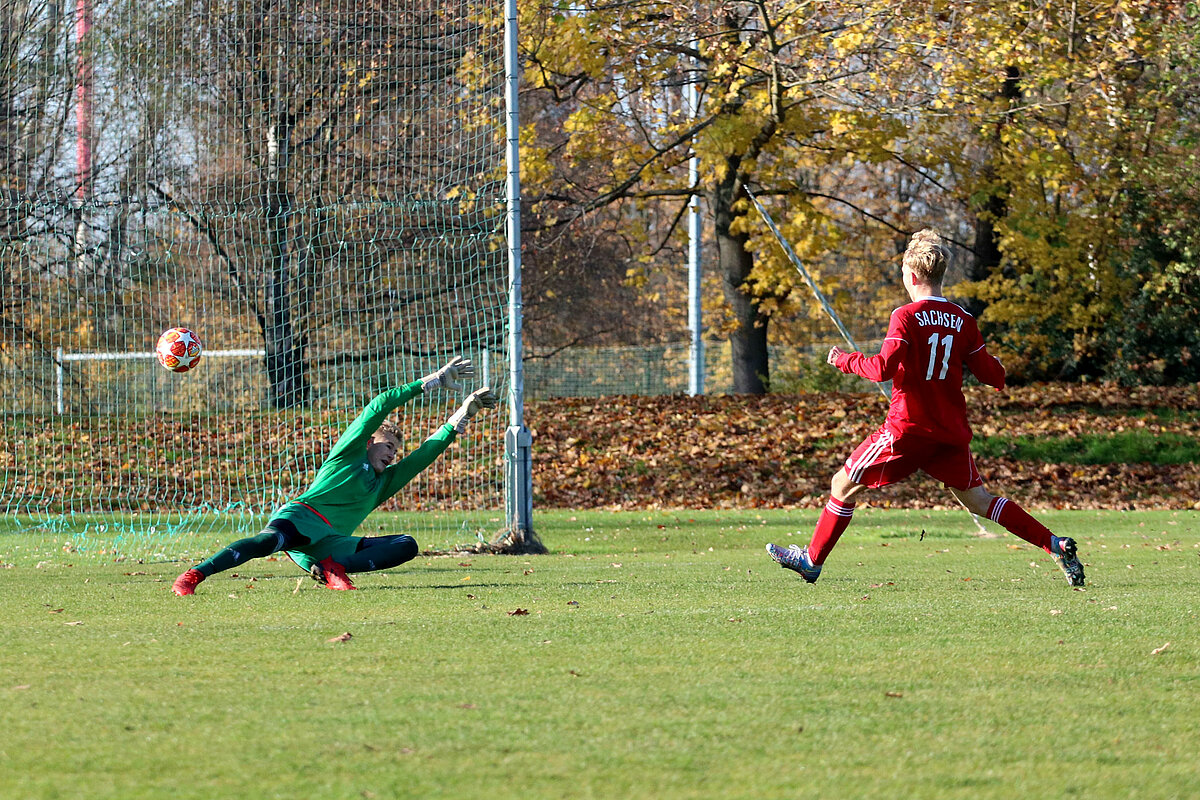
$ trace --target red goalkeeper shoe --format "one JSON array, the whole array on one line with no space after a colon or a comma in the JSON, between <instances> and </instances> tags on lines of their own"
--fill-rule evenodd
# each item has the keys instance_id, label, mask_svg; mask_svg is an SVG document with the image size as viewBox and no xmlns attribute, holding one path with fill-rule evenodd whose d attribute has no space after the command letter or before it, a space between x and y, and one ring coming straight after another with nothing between
<instances>
[{"instance_id":1,"label":"red goalkeeper shoe","mask_svg":"<svg viewBox=\"0 0 1200 800\"><path fill-rule=\"evenodd\" d=\"M172 587L173 592L179 596L195 595L195 587L207 577L197 569L192 568L181 574L175 581Z\"/></svg>"},{"instance_id":2,"label":"red goalkeeper shoe","mask_svg":"<svg viewBox=\"0 0 1200 800\"><path fill-rule=\"evenodd\" d=\"M330 557L312 566L310 573L315 580L333 590L356 590L347 575L343 566Z\"/></svg>"}]
</instances>

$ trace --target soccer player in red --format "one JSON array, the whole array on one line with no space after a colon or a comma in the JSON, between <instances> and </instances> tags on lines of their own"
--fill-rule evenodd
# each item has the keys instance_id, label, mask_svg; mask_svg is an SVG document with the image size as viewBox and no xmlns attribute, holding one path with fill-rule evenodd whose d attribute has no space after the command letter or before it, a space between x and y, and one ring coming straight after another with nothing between
<instances>
[{"instance_id":1,"label":"soccer player in red","mask_svg":"<svg viewBox=\"0 0 1200 800\"><path fill-rule=\"evenodd\" d=\"M961 386L965 367L983 383L1002 390L1006 374L999 360L989 354L973 316L940 295L950 252L937 232L927 229L914 234L903 256L903 284L912 301L894 311L879 354L871 357L833 347L826 360L845 373L852 373L876 382L893 381L892 399L885 423L861 443L831 481L831 494L807 547L767 545L766 550L777 563L800 574L809 584L816 581L827 557L851 521L857 496L864 490L894 484L921 470L941 482L974 514L984 516L1051 555L1072 586L1083 586L1085 578L1074 539L1056 536L1014 501L991 495L984 487L968 445L972 437Z\"/></svg>"}]
</instances>

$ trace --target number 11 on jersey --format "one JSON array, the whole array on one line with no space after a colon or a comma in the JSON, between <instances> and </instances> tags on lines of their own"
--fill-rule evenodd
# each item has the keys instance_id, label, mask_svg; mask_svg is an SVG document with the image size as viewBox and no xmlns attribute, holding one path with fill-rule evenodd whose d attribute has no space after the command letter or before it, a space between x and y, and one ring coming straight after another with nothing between
<instances>
[{"instance_id":1,"label":"number 11 on jersey","mask_svg":"<svg viewBox=\"0 0 1200 800\"><path fill-rule=\"evenodd\" d=\"M926 380L932 380L937 357L938 340L941 339L942 349L941 369L937 377L938 381L945 379L948 371L950 354L953 344L953 334L947 334L940 336L935 332L929 337L930 352L928 368L925 376Z\"/></svg>"}]
</instances>

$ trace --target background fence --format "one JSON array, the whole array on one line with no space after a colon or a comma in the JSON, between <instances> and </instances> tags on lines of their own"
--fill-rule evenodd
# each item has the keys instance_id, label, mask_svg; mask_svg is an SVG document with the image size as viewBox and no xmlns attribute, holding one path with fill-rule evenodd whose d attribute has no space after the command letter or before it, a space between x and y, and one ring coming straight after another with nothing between
<instances>
[{"instance_id":1,"label":"background fence","mask_svg":"<svg viewBox=\"0 0 1200 800\"><path fill-rule=\"evenodd\" d=\"M527 358L525 365L526 397L534 400L553 397L587 397L611 395L660 395L688 392L689 344L682 342L674 344L610 347L571 347L546 356ZM871 383L855 376L844 375L824 362L832 341L803 347L779 346L770 347L771 391L783 392L842 390L872 392L876 390ZM725 394L733 391L732 363L729 342L706 342L705 353L705 394ZM859 344L868 353L878 352L879 340Z\"/></svg>"},{"instance_id":2,"label":"background fence","mask_svg":"<svg viewBox=\"0 0 1200 800\"><path fill-rule=\"evenodd\" d=\"M10 388L6 411L16 414L47 415L53 414L208 413L262 410L269 390L262 364L262 351L206 351L200 368L179 376L160 368L151 352L58 352L42 362L37 377L15 369L12 360L0 360L0 383ZM526 397L533 400L556 397L593 397L609 395L662 395L688 391L689 345L683 342L640 346L574 347L527 359L525 367ZM429 368L428 358L409 356L380 356L345 368L329 367L314 371L313 406L317 409L343 409L387 387L390 376L416 376ZM772 392L823 391L876 391L868 381L836 371L824 362L832 342L800 347L770 347ZM729 343L708 341L705 348L705 394L730 394L733 384ZM506 379L504 354L481 350L463 353L478 365L479 382L502 388ZM873 341L861 345L867 353L877 352L881 342Z\"/></svg>"},{"instance_id":3,"label":"background fence","mask_svg":"<svg viewBox=\"0 0 1200 800\"><path fill-rule=\"evenodd\" d=\"M17 414L46 415L54 414L209 413L262 410L269 391L260 351L214 351L205 352L200 368L179 376L161 369L150 352L57 353L42 363L40 380L16 372L11 361L0 360L0 383L13 388L6 411ZM683 342L640 346L574 347L527 359L525 369L527 399L619 395L653 396L688 392L689 345ZM345 368L329 367L314 371L313 406L316 410L345 408L387 387L389 377L418 375L429 368L428 358L409 356L380 356ZM800 347L770 347L771 391L784 393L810 391L876 391L870 382L841 373L824 362L832 342ZM707 342L705 349L705 394L732 393L732 366L728 342ZM479 382L502 388L506 378L505 354L482 350L463 353L478 365ZM881 342L873 341L861 345L867 353L877 352Z\"/></svg>"}]
</instances>

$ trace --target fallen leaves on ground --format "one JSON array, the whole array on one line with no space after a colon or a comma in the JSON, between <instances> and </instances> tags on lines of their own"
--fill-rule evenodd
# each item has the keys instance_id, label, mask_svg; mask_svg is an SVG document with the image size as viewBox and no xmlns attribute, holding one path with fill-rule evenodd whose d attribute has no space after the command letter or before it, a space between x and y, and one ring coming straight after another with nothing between
<instances>
[{"instance_id":1,"label":"fallen leaves on ground","mask_svg":"<svg viewBox=\"0 0 1200 800\"><path fill-rule=\"evenodd\" d=\"M821 508L827 500L829 480L856 445L882 423L887 404L879 394L561 398L526 403L527 423L534 435L534 502L539 508L616 509L696 508ZM988 435L1063 437L1130 430L1200 436L1200 418L1194 412L1200 409L1200 387L1146 387L1128 390L1102 385L1036 385L995 392L982 386L967 388L969 415L975 432ZM1061 508L1186 509L1200 501L1200 464L1055 464L989 457L976 459L988 488L1028 506ZM948 509L960 508L949 494L930 478L917 477L870 493L872 505Z\"/></svg>"},{"instance_id":2,"label":"fallen leaves on ground","mask_svg":"<svg viewBox=\"0 0 1200 800\"><path fill-rule=\"evenodd\" d=\"M629 396L527 400L526 423L533 433L534 503L539 508L610 509L706 508L822 508L828 496L829 480L856 444L881 424L887 404L879 394L830 393L798 395ZM188 427L179 422L164 436L161 415L108 415L79 417L65 428L58 417L31 418L25 431L29 453L38 453L38 469L24 469L10 462L8 496L11 505L51 513L114 510L135 510L206 507L214 497L234 497L250 506L271 507L281 487L303 488L347 421L346 415L326 409L286 418L273 414L206 414ZM967 389L971 425L982 436L1067 438L1134 431L1200 439L1200 386L1122 388L1103 384L1013 386L1001 393L978 385ZM1035 508L1200 509L1200 464L1063 464L1020 461L1009 456L976 459L989 488ZM445 458L422 480L389 502L386 509L478 508L484 497L462 488L496 481L494 464L471 458ZM917 478L870 493L872 506L959 509L948 493L929 478ZM289 457L267 476L243 454L278 451L287 442ZM161 477L131 494L129 479L136 472ZM139 453L136 466L128 457L131 447Z\"/></svg>"}]
</instances>

